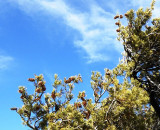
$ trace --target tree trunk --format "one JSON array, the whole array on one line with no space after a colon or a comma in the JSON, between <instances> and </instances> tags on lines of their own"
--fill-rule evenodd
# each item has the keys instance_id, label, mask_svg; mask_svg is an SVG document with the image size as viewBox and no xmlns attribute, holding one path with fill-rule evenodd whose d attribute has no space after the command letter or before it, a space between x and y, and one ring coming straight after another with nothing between
<instances>
[{"instance_id":1,"label":"tree trunk","mask_svg":"<svg viewBox=\"0 0 160 130\"><path fill-rule=\"evenodd\" d=\"M156 93L151 91L149 94L150 94L150 103L154 109L157 114L160 120L160 104L158 102L159 99L156 99L156 97L159 98L154 94Z\"/></svg>"}]
</instances>

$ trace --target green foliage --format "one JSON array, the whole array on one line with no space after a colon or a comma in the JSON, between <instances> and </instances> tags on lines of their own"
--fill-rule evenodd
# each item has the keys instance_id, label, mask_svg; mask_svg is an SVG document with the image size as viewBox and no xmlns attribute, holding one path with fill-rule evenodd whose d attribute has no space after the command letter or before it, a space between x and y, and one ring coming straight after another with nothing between
<instances>
[{"instance_id":1,"label":"green foliage","mask_svg":"<svg viewBox=\"0 0 160 130\"><path fill-rule=\"evenodd\" d=\"M153 1L150 8L148 8L144 11L141 7L136 13L132 10L128 11L125 15L128 21L128 25L126 27L121 25L120 20L115 24L119 26L117 30L119 37L118 39L123 41L125 51L123 59L120 62L113 70L105 69L105 74L103 75L99 72L92 72L91 77L91 87L94 99L86 98L86 92L84 91L79 93L74 103L73 100L74 96L72 92L76 84L83 81L80 75L76 76L72 76L67 79L60 80L57 74L54 75L55 80L54 80L52 92L46 94L46 88L44 79L42 75L27 79L34 84L33 94L28 94L24 86L19 87L19 91L23 104L22 108L11 108L11 110L15 110L21 117L24 125L26 125L32 129L36 130L41 129L45 130L51 129L56 130L63 129L61 130L72 129L76 130L83 129L95 129L100 130L104 129L108 130L125 129L159 129L159 120L154 105L151 101L151 89L155 88L159 91L157 84L159 84L159 72L160 40L160 19L152 19L152 26L146 26L147 23L152 15L153 6L155 1ZM156 92L156 101L159 101L159 93ZM115 19L124 17L121 15L119 16L115 16ZM123 78L123 81L119 80Z\"/></svg>"},{"instance_id":2,"label":"green foliage","mask_svg":"<svg viewBox=\"0 0 160 130\"><path fill-rule=\"evenodd\" d=\"M53 91L49 94L50 93L45 94L45 89L43 92L42 86L45 87L45 82L42 75L38 76L36 74L35 78L29 78L29 81L33 82L35 89L34 94L29 95L24 87L19 87L19 92L24 105L20 108L15 110L21 117L24 125L26 125L33 129L96 129L148 129L148 128L152 129L157 123L158 119L155 114L154 109L148 105L149 99L148 95L142 88L136 87L139 83L132 78L131 81L127 77L123 76L126 74L121 72L122 65L117 67L112 70L105 69L105 75L103 76L98 72L92 72L91 79L91 87L93 90L94 100L86 98L86 91L81 92L80 91L76 102L72 103L71 102L73 95L72 91L75 83L76 84L83 80L80 75L76 76L72 76L66 80L63 81L59 79L57 73L55 76L55 80L53 86ZM121 84L116 76L121 76L125 78ZM104 95L108 95L104 99Z\"/></svg>"},{"instance_id":3,"label":"green foliage","mask_svg":"<svg viewBox=\"0 0 160 130\"><path fill-rule=\"evenodd\" d=\"M144 10L141 8L136 11L136 13L132 10L128 11L125 15L128 21L128 25L126 27L122 25L119 20L119 28L118 30L119 40L123 41L124 48L126 55L126 61L127 63L125 69L127 71L127 76L131 77L140 82L139 86L147 91L149 95L151 104L154 108L157 113L157 114L160 118L160 18L155 18L150 21L154 7L155 0L153 0L151 4L151 7Z\"/></svg>"}]
</instances>

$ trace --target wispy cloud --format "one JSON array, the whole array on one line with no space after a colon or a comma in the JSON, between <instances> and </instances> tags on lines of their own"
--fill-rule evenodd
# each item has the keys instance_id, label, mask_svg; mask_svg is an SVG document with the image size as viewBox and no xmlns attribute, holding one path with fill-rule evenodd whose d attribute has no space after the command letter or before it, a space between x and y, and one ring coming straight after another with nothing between
<instances>
[{"instance_id":1,"label":"wispy cloud","mask_svg":"<svg viewBox=\"0 0 160 130\"><path fill-rule=\"evenodd\" d=\"M137 0L139 1L135 0L132 0L131 3L133 6L144 7L144 8L149 7L151 2L153 1L151 0Z\"/></svg>"},{"instance_id":2,"label":"wispy cloud","mask_svg":"<svg viewBox=\"0 0 160 130\"><path fill-rule=\"evenodd\" d=\"M86 52L86 57L89 63L92 62L102 61L106 61L110 59L115 51L117 52L121 52L122 48L121 44L116 41L116 27L113 22L115 22L113 18L115 14L113 14L109 12L107 12L102 8L94 3L92 3L88 12L83 12L83 13L70 6L62 0L47 1L45 0L10 0L10 1L18 3L19 7L31 15L32 15L34 11L40 11L47 14L47 15L60 17L64 22L66 25L78 31L81 36L81 39L76 39L74 42L75 47L77 47L85 52Z\"/></svg>"},{"instance_id":3,"label":"wispy cloud","mask_svg":"<svg viewBox=\"0 0 160 130\"><path fill-rule=\"evenodd\" d=\"M3 70L8 68L10 64L13 60L13 57L9 56L0 55L0 70Z\"/></svg>"},{"instance_id":4,"label":"wispy cloud","mask_svg":"<svg viewBox=\"0 0 160 130\"><path fill-rule=\"evenodd\" d=\"M108 12L97 4L95 3L97 2L91 2L89 7L89 11L85 12L84 11L82 12L74 7L69 6L64 0L31 0L10 0L8 1L18 3L19 7L30 15L34 15L35 13L33 12L41 12L35 14L44 14L49 15L52 17L57 17L63 20L64 24L65 24L70 27L77 31L78 31L81 36L81 38L79 39L75 39L74 44L75 47L84 51L86 54L85 58L87 59L88 63L100 61L106 61L114 58L114 52L118 53L123 51L123 48L121 44L116 39L117 35L115 31L116 27L114 24L114 18L113 20L114 15L118 12L113 12L117 7L118 10L122 10L122 6L121 5L121 9L118 9L119 7L119 2L115 2L114 7L111 14L108 10ZM138 0L140 1L135 0L129 1L130 0L125 0L124 3L127 4L127 2L129 7L134 8L145 7L143 8L149 7L152 0ZM159 10L158 6L160 2L157 2L153 13L153 17L157 17L159 13L160 9ZM123 11L118 13L122 13L124 10Z\"/></svg>"}]
</instances>

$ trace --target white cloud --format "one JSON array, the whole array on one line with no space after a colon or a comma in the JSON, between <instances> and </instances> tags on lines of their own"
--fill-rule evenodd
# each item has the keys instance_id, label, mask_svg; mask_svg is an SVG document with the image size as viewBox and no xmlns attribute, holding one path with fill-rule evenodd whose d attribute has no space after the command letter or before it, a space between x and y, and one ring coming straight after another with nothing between
<instances>
[{"instance_id":1,"label":"white cloud","mask_svg":"<svg viewBox=\"0 0 160 130\"><path fill-rule=\"evenodd\" d=\"M13 57L9 56L0 55L0 70L2 70L7 69L9 65L11 62L12 60L13 62Z\"/></svg>"},{"instance_id":2,"label":"white cloud","mask_svg":"<svg viewBox=\"0 0 160 130\"><path fill-rule=\"evenodd\" d=\"M155 18L160 17L160 7L159 9L160 5L160 1L158 0L157 0L155 4L155 7L153 13L153 18L154 18L157 17Z\"/></svg>"},{"instance_id":3,"label":"white cloud","mask_svg":"<svg viewBox=\"0 0 160 130\"><path fill-rule=\"evenodd\" d=\"M74 29L80 33L82 38L81 39L77 39L74 41L74 45L79 48L85 51L87 55L88 62L105 61L106 61L112 58L114 52L121 52L123 51L121 43L119 43L116 39L117 35L115 31L116 27L114 24L114 18L113 20L114 15L118 12L111 13L106 11L102 8L93 2L93 4L90 0L90 11L86 12L83 11L83 13L73 7L71 7L66 3L62 0L7 0L11 2L18 3L19 7L30 15L34 15L36 11L37 12L39 12L35 14L45 14L55 17L53 18L58 17L62 19L66 25ZM130 7L135 7L137 8L142 7L147 8L145 7L150 7L150 4L152 0L136 0L128 1L130 0L125 0L124 3L125 4ZM159 10L158 6L160 3L160 1L157 1L156 4L155 9L153 13L153 17L157 17L159 15L160 9ZM114 1L114 9L115 11L120 10L124 10L122 9L118 9L120 8L119 3L120 5L120 2ZM109 1L108 7L109 6L111 6ZM113 5L112 7L109 8L113 8ZM124 8L126 9L125 5Z\"/></svg>"},{"instance_id":4,"label":"white cloud","mask_svg":"<svg viewBox=\"0 0 160 130\"><path fill-rule=\"evenodd\" d=\"M64 23L70 27L74 29L80 33L82 38L81 39L77 39L74 41L74 45L79 48L80 48L85 51L87 55L86 57L89 63L91 62L102 61L106 61L112 58L114 52L122 52L122 45L116 41L117 34L116 33L116 27L113 22L115 22L113 18L115 14L111 14L110 12L107 12L103 9L94 3L95 4L91 3L90 10L89 12L83 12L83 13L69 6L62 0L47 1L45 0L10 0L10 1L18 3L19 7L31 15L33 15L34 10L35 11L40 11L44 13L48 14L52 16L57 16L63 19Z\"/></svg>"},{"instance_id":5,"label":"white cloud","mask_svg":"<svg viewBox=\"0 0 160 130\"><path fill-rule=\"evenodd\" d=\"M41 2L42 6L52 14L56 12L60 14L65 21L66 24L76 30L79 31L82 36L82 40L77 40L74 42L76 46L82 48L87 54L87 58L89 63L92 62L109 60L112 56L109 54L103 53L106 51L107 53L108 48L112 48L113 52L119 50L121 53L122 49L121 44L119 44L115 41L116 35L114 23L115 21L113 20L114 14L112 14L103 10L103 9L96 5L92 5L90 11L91 12L83 13L79 12L69 7L62 1L47 2L45 1ZM112 43L112 47L111 47L111 43Z\"/></svg>"},{"instance_id":6,"label":"white cloud","mask_svg":"<svg viewBox=\"0 0 160 130\"><path fill-rule=\"evenodd\" d=\"M135 0L131 0L133 1L130 1L133 6L143 7L144 8L149 7L151 2L153 1L151 0L137 0L139 1Z\"/></svg>"}]
</instances>

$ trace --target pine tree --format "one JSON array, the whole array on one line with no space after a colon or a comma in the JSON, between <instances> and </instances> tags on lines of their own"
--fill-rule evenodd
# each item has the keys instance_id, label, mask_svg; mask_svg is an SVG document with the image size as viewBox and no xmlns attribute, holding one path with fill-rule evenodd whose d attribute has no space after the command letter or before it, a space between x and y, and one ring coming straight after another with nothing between
<instances>
[{"instance_id":1,"label":"pine tree","mask_svg":"<svg viewBox=\"0 0 160 130\"><path fill-rule=\"evenodd\" d=\"M79 92L79 94L76 98L72 92L76 84L82 82L82 78L81 75L68 77L68 79L60 80L57 74L55 74L52 92L46 94L47 87L43 75L36 76L33 78L29 78L28 81L33 83L34 87L33 90L33 94L28 94L25 86L20 86L18 91L21 95L20 97L24 105L20 108L15 107L10 109L17 112L22 117L23 124L34 130L45 129L57 130L74 129L95 129L99 130L104 129L110 130L123 129L160 129L159 113L160 101L159 96L160 98L160 73L160 58L159 60L160 52L160 19L157 18L152 20L152 25L150 25L149 21L152 15L152 11L154 7L154 0L153 1L150 8L146 8L145 12L141 7L135 14L133 10L128 11L125 15L128 21L128 26L122 26L120 20L124 15L118 15L113 18L115 19L119 19L115 24L119 27L117 30L119 37L118 39L123 41L124 51L125 49L124 57L117 66L113 70L105 69L104 76L99 72L92 72L91 77L91 87L94 99L87 98L87 91ZM73 104L73 99L76 99L75 101ZM118 79L123 79L122 81Z\"/></svg>"},{"instance_id":2,"label":"pine tree","mask_svg":"<svg viewBox=\"0 0 160 130\"><path fill-rule=\"evenodd\" d=\"M150 102L151 104L154 108L158 116L160 117L160 18L155 18L152 20L150 20L152 15L152 11L154 7L155 0L153 0L151 4L151 7L144 10L141 8L136 11L136 15L133 10L128 11L125 15L128 21L128 25L126 26L122 26L119 19L119 22L118 20L119 26L119 40L122 40L123 42L124 49L126 53L127 64L127 68L130 72L128 75L141 83L139 87L143 88L144 90L148 92L150 98Z\"/></svg>"}]
</instances>

